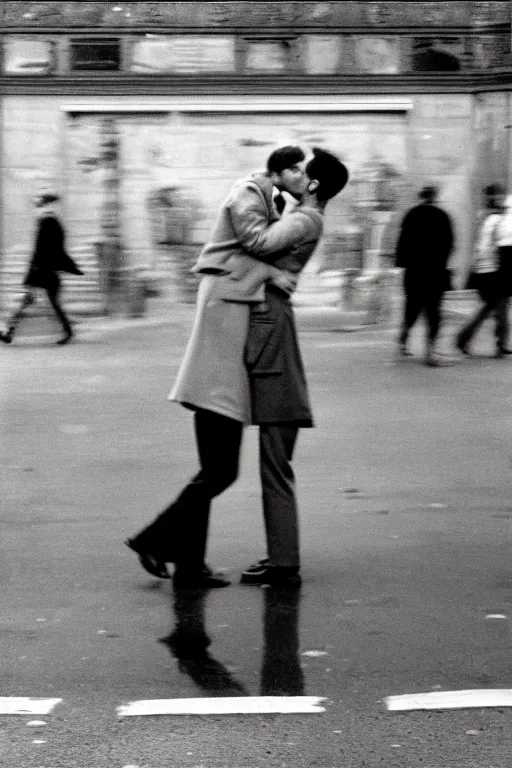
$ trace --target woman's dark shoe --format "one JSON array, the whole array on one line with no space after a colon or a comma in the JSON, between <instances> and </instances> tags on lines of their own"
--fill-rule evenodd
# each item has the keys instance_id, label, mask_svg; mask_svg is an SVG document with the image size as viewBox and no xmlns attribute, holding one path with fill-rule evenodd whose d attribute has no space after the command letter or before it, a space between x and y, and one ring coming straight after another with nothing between
<instances>
[{"instance_id":1,"label":"woman's dark shoe","mask_svg":"<svg viewBox=\"0 0 512 768\"><path fill-rule=\"evenodd\" d=\"M258 570L247 570L241 573L240 583L249 585L291 587L296 588L301 586L301 579L298 567L284 567L264 565Z\"/></svg>"},{"instance_id":2,"label":"woman's dark shoe","mask_svg":"<svg viewBox=\"0 0 512 768\"><path fill-rule=\"evenodd\" d=\"M6 332L0 332L0 341L1 341L7 344L11 344L12 342L12 331L10 330Z\"/></svg>"},{"instance_id":3,"label":"woman's dark shoe","mask_svg":"<svg viewBox=\"0 0 512 768\"><path fill-rule=\"evenodd\" d=\"M398 353L400 357L412 357L413 353L408 350L406 343L404 343L400 342L398 346Z\"/></svg>"},{"instance_id":4,"label":"woman's dark shoe","mask_svg":"<svg viewBox=\"0 0 512 768\"><path fill-rule=\"evenodd\" d=\"M173 584L176 589L200 589L221 588L229 586L232 583L220 572L212 570L209 566L204 565L202 571L196 573L177 567L173 577Z\"/></svg>"},{"instance_id":5,"label":"woman's dark shoe","mask_svg":"<svg viewBox=\"0 0 512 768\"><path fill-rule=\"evenodd\" d=\"M73 337L74 334L72 332L68 332L60 339L55 343L58 345L64 345L68 343Z\"/></svg>"},{"instance_id":6,"label":"woman's dark shoe","mask_svg":"<svg viewBox=\"0 0 512 768\"><path fill-rule=\"evenodd\" d=\"M150 574L158 578L167 579L171 578L166 565L165 562L157 558L149 552L145 551L137 544L135 540L127 539L124 543L138 555L141 566Z\"/></svg>"}]
</instances>

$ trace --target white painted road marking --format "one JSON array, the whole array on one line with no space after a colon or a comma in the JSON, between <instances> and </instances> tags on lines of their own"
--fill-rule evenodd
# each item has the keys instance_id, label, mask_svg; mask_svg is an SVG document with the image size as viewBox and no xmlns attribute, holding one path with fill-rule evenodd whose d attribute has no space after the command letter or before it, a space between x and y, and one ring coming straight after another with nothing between
<instances>
[{"instance_id":1,"label":"white painted road marking","mask_svg":"<svg viewBox=\"0 0 512 768\"><path fill-rule=\"evenodd\" d=\"M512 689L477 689L475 690L446 691L390 696L385 699L387 710L392 711L460 709L466 708L503 707L512 707Z\"/></svg>"},{"instance_id":2,"label":"white painted road marking","mask_svg":"<svg viewBox=\"0 0 512 768\"><path fill-rule=\"evenodd\" d=\"M36 698L20 697L0 697L0 715L18 715L37 714L42 715L51 713L55 706L63 700L61 699Z\"/></svg>"},{"instance_id":3,"label":"white painted road marking","mask_svg":"<svg viewBox=\"0 0 512 768\"><path fill-rule=\"evenodd\" d=\"M273 696L251 697L243 697L187 698L175 699L163 699L135 701L117 708L118 716L177 715L209 715L232 714L287 714L291 713L300 714L324 712L325 708L319 705L324 699L320 697L304 696Z\"/></svg>"}]
</instances>

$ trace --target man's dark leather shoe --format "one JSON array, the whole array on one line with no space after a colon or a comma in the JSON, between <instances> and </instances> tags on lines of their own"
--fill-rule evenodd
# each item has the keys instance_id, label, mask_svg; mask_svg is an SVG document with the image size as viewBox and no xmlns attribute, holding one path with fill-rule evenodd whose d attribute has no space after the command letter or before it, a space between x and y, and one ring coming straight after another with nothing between
<instances>
[{"instance_id":1,"label":"man's dark leather shoe","mask_svg":"<svg viewBox=\"0 0 512 768\"><path fill-rule=\"evenodd\" d=\"M300 586L302 581L300 576L298 567L285 567L271 566L267 565L260 566L259 570L253 569L242 572L240 582L241 584L261 586L283 586L296 588Z\"/></svg>"},{"instance_id":2,"label":"man's dark leather shoe","mask_svg":"<svg viewBox=\"0 0 512 768\"><path fill-rule=\"evenodd\" d=\"M252 564L247 568L245 569L244 573L258 572L264 567L268 565L269 561L269 557L265 557L256 562Z\"/></svg>"}]
</instances>

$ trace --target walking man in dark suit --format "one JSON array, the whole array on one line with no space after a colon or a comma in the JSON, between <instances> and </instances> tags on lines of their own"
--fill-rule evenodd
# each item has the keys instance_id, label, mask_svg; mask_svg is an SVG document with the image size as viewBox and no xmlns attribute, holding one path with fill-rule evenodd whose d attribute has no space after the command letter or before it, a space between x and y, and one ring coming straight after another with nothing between
<instances>
[{"instance_id":1,"label":"walking man in dark suit","mask_svg":"<svg viewBox=\"0 0 512 768\"><path fill-rule=\"evenodd\" d=\"M405 309L399 341L399 351L402 356L410 355L407 346L408 337L411 329L421 314L425 313L428 329L425 359L425 364L434 368L442 364L435 354L435 342L438 335L441 320L440 309L443 295L448 286L447 262L454 246L454 236L451 220L447 213L435 204L439 193L435 187L429 185L420 191L419 196L422 202L409 210L403 221L396 251L396 267L404 267Z\"/></svg>"},{"instance_id":2,"label":"walking man in dark suit","mask_svg":"<svg viewBox=\"0 0 512 768\"><path fill-rule=\"evenodd\" d=\"M65 251L64 244L65 237L63 228L55 212L55 205L59 200L59 196L52 194L46 194L41 197L37 204L37 209L39 221L35 247L27 274L24 280L25 292L21 303L9 322L7 332L0 333L0 340L7 344L11 343L16 329L26 310L35 300L34 289L40 288L45 291L54 310L63 327L64 335L57 343L61 345L69 342L73 335L71 324L59 302L60 282L58 272L62 271L78 275L84 274Z\"/></svg>"}]
</instances>

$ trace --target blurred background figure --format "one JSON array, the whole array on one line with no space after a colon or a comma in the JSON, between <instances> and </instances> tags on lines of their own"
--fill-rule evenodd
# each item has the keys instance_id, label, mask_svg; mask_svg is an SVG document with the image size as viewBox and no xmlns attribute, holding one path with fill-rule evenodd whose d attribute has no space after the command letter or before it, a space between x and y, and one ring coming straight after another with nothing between
<instances>
[{"instance_id":1,"label":"blurred background figure","mask_svg":"<svg viewBox=\"0 0 512 768\"><path fill-rule=\"evenodd\" d=\"M506 276L501 274L501 259L500 236L505 236L505 231L500 234L500 228L504 218L504 190L499 184L491 184L484 188L484 211L477 237L472 265L466 287L477 291L483 303L470 320L457 334L456 347L464 354L469 355L469 345L472 339L486 318L493 315L495 320L496 357L502 357L510 352L506 347L509 329L508 318L508 295L504 295L507 284ZM510 227L510 244L502 249L509 248L508 260L510 263L510 248L512 244L512 227ZM507 262L507 251L503 250L503 262Z\"/></svg>"},{"instance_id":2,"label":"blurred background figure","mask_svg":"<svg viewBox=\"0 0 512 768\"><path fill-rule=\"evenodd\" d=\"M454 236L451 220L447 213L435 204L439 191L433 186L426 186L418 194L422 202L408 211L402 222L396 250L396 266L404 269L405 304L401 330L399 338L399 353L403 356L410 356L407 346L410 331L420 315L425 314L427 326L427 336L425 358L425 365L436 367L442 364L435 354L435 342L438 335L441 320L440 309L443 294L449 287L450 274L446 265L454 245Z\"/></svg>"},{"instance_id":3,"label":"blurred background figure","mask_svg":"<svg viewBox=\"0 0 512 768\"><path fill-rule=\"evenodd\" d=\"M512 350L507 347L509 332L509 300L512 293L512 195L506 195L504 203L504 212L499 224L498 229L499 263L498 277L500 288L500 297L499 301L503 304L501 311L504 325L497 355L498 358L512 354Z\"/></svg>"},{"instance_id":4,"label":"blurred background figure","mask_svg":"<svg viewBox=\"0 0 512 768\"><path fill-rule=\"evenodd\" d=\"M59 296L61 283L58 273L62 271L78 275L84 274L67 253L64 246L65 236L63 228L56 214L56 205L60 198L53 194L44 194L36 204L37 214L39 219L35 246L29 268L24 280L25 292L20 305L9 321L7 333L0 333L0 340L8 344L12 342L14 333L27 308L35 301L35 289L40 288L44 290L64 330L64 336L56 343L61 345L70 341L73 335L71 324L59 302Z\"/></svg>"}]
</instances>

